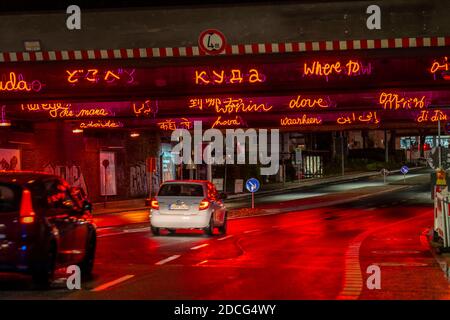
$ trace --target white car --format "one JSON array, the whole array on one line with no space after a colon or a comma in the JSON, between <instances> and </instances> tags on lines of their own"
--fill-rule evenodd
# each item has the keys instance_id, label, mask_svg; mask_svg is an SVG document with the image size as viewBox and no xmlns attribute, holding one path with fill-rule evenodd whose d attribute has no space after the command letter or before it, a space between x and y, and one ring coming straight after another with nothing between
<instances>
[{"instance_id":1,"label":"white car","mask_svg":"<svg viewBox=\"0 0 450 320\"><path fill-rule=\"evenodd\" d=\"M176 180L164 182L160 187L156 197L151 200L150 220L152 233L159 236L161 229L167 229L170 233L174 233L178 229L203 229L207 235L213 235L214 228L218 228L220 233L225 234L227 227L227 212L223 202L226 197L224 194L219 194L215 187L211 182L204 180Z\"/></svg>"}]
</instances>

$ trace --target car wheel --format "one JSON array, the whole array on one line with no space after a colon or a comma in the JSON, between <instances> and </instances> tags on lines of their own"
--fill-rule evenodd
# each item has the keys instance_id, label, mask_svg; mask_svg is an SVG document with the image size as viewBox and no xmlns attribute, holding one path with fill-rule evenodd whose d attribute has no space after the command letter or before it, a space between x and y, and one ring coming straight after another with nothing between
<instances>
[{"instance_id":1,"label":"car wheel","mask_svg":"<svg viewBox=\"0 0 450 320\"><path fill-rule=\"evenodd\" d=\"M213 214L211 214L211 218L210 219L209 224L205 229L204 227L204 231L207 235L212 236L214 232L214 225L213 218Z\"/></svg>"},{"instance_id":2,"label":"car wheel","mask_svg":"<svg viewBox=\"0 0 450 320\"><path fill-rule=\"evenodd\" d=\"M89 239L86 250L85 256L83 260L79 265L81 272L82 277L87 278L89 278L92 274L93 269L94 265L95 256L96 248L96 237L94 233Z\"/></svg>"},{"instance_id":3,"label":"car wheel","mask_svg":"<svg viewBox=\"0 0 450 320\"><path fill-rule=\"evenodd\" d=\"M45 260L37 264L32 271L32 276L33 282L38 289L45 289L49 288L53 280L54 276L55 269L56 263L56 245L52 243L46 255Z\"/></svg>"},{"instance_id":4,"label":"car wheel","mask_svg":"<svg viewBox=\"0 0 450 320\"><path fill-rule=\"evenodd\" d=\"M222 234L226 234L227 230L227 214L225 214L224 221L223 225L220 227L219 228L219 232Z\"/></svg>"},{"instance_id":5,"label":"car wheel","mask_svg":"<svg viewBox=\"0 0 450 320\"><path fill-rule=\"evenodd\" d=\"M160 228L155 227L151 227L151 232L152 230L153 235L157 236L160 235Z\"/></svg>"}]
</instances>

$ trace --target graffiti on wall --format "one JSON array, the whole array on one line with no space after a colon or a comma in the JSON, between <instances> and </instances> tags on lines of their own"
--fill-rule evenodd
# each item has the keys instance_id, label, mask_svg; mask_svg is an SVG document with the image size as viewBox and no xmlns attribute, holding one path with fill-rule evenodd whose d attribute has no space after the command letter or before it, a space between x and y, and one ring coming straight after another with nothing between
<instances>
[{"instance_id":1,"label":"graffiti on wall","mask_svg":"<svg viewBox=\"0 0 450 320\"><path fill-rule=\"evenodd\" d=\"M72 186L79 187L88 192L87 186L80 166L74 165L56 165L49 163L43 167L43 171L52 174L56 175L63 178L65 180Z\"/></svg>"},{"instance_id":2,"label":"graffiti on wall","mask_svg":"<svg viewBox=\"0 0 450 320\"><path fill-rule=\"evenodd\" d=\"M0 149L0 170L19 170L21 169L20 160L20 150L16 149Z\"/></svg>"},{"instance_id":3,"label":"graffiti on wall","mask_svg":"<svg viewBox=\"0 0 450 320\"><path fill-rule=\"evenodd\" d=\"M150 184L150 173L147 172L146 164L144 160L140 162L138 162L130 167L130 196L147 196L150 192L149 188ZM160 170L158 160L157 165L156 172L151 175L153 188L152 191L153 195L156 192L159 185L159 174Z\"/></svg>"}]
</instances>

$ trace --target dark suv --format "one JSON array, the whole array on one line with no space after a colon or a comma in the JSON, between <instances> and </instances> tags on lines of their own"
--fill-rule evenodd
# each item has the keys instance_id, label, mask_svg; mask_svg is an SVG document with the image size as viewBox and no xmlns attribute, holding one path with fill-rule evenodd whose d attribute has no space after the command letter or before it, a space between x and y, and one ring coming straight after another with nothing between
<instances>
[{"instance_id":1,"label":"dark suv","mask_svg":"<svg viewBox=\"0 0 450 320\"><path fill-rule=\"evenodd\" d=\"M67 182L56 176L44 173L28 172L12 172L0 171L0 272L18 272L31 274L35 283L40 286L50 286L56 268L75 264L80 267L82 276L89 276L93 268L96 246L96 228L92 221L91 206L82 189L70 187Z\"/></svg>"}]
</instances>

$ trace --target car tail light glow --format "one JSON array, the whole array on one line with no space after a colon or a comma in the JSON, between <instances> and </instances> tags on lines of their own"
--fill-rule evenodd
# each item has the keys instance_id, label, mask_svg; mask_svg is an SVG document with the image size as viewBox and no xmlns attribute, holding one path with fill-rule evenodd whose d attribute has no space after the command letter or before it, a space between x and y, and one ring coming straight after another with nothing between
<instances>
[{"instance_id":1,"label":"car tail light glow","mask_svg":"<svg viewBox=\"0 0 450 320\"><path fill-rule=\"evenodd\" d=\"M35 222L35 213L33 209L32 204L31 194L29 190L25 189L24 189L22 193L21 207L20 210L20 223L23 224L31 224Z\"/></svg>"},{"instance_id":2,"label":"car tail light glow","mask_svg":"<svg viewBox=\"0 0 450 320\"><path fill-rule=\"evenodd\" d=\"M159 204L157 200L156 199L152 199L151 202L151 208L155 210L159 210Z\"/></svg>"},{"instance_id":3,"label":"car tail light glow","mask_svg":"<svg viewBox=\"0 0 450 320\"><path fill-rule=\"evenodd\" d=\"M204 210L208 208L209 208L210 204L209 200L208 199L204 199L200 202L199 206L199 210Z\"/></svg>"}]
</instances>

